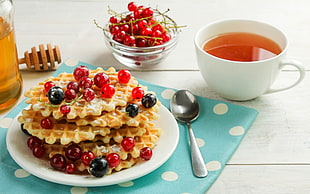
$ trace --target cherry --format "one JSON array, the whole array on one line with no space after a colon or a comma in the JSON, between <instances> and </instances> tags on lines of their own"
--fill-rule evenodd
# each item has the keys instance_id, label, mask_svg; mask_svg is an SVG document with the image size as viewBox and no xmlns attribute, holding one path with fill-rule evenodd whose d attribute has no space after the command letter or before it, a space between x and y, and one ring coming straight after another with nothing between
<instances>
[{"instance_id":1,"label":"cherry","mask_svg":"<svg viewBox=\"0 0 310 194\"><path fill-rule=\"evenodd\" d=\"M107 155L106 158L106 159L108 163L111 168L115 167L119 165L121 160L119 155L116 153L111 153Z\"/></svg>"},{"instance_id":2,"label":"cherry","mask_svg":"<svg viewBox=\"0 0 310 194\"><path fill-rule=\"evenodd\" d=\"M73 89L77 94L79 91L79 84L78 83L74 81L70 81L67 85L67 89Z\"/></svg>"},{"instance_id":3,"label":"cherry","mask_svg":"<svg viewBox=\"0 0 310 194\"><path fill-rule=\"evenodd\" d=\"M104 84L108 84L110 82L109 77L109 76L104 73L97 73L94 78L94 83L97 87L101 88Z\"/></svg>"},{"instance_id":4,"label":"cherry","mask_svg":"<svg viewBox=\"0 0 310 194\"><path fill-rule=\"evenodd\" d=\"M45 83L44 86L44 91L47 93L50 89L51 88L55 86L55 83L51 81L49 81Z\"/></svg>"},{"instance_id":5,"label":"cherry","mask_svg":"<svg viewBox=\"0 0 310 194\"><path fill-rule=\"evenodd\" d=\"M140 157L144 160L150 160L152 156L152 149L148 147L145 147L141 149L140 152Z\"/></svg>"},{"instance_id":6,"label":"cherry","mask_svg":"<svg viewBox=\"0 0 310 194\"><path fill-rule=\"evenodd\" d=\"M132 91L132 97L135 99L142 99L142 98L144 95L144 90L140 87L135 87Z\"/></svg>"},{"instance_id":7,"label":"cherry","mask_svg":"<svg viewBox=\"0 0 310 194\"><path fill-rule=\"evenodd\" d=\"M32 136L28 138L27 142L27 146L32 150L34 149L34 147L41 145L42 145L42 141L37 137L36 136Z\"/></svg>"},{"instance_id":8,"label":"cherry","mask_svg":"<svg viewBox=\"0 0 310 194\"><path fill-rule=\"evenodd\" d=\"M82 163L87 166L89 166L90 162L95 158L96 158L95 154L91 151L87 151L87 152L82 153L81 158Z\"/></svg>"},{"instance_id":9,"label":"cherry","mask_svg":"<svg viewBox=\"0 0 310 194\"><path fill-rule=\"evenodd\" d=\"M76 68L75 69L73 73L74 77L78 82L82 77L88 77L89 73L89 69L85 66L80 66Z\"/></svg>"},{"instance_id":10,"label":"cherry","mask_svg":"<svg viewBox=\"0 0 310 194\"><path fill-rule=\"evenodd\" d=\"M38 158L39 158L43 157L46 151L46 150L42 144L38 145L37 145L33 148L32 152L33 150L33 155Z\"/></svg>"},{"instance_id":11,"label":"cherry","mask_svg":"<svg viewBox=\"0 0 310 194\"><path fill-rule=\"evenodd\" d=\"M42 128L45 129L52 129L53 128L53 124L51 120L52 119L46 118L45 118L41 120L41 124L40 122Z\"/></svg>"},{"instance_id":12,"label":"cherry","mask_svg":"<svg viewBox=\"0 0 310 194\"><path fill-rule=\"evenodd\" d=\"M118 74L118 79L119 83L128 83L131 77L131 73L126 69L123 69L119 71Z\"/></svg>"},{"instance_id":13,"label":"cherry","mask_svg":"<svg viewBox=\"0 0 310 194\"><path fill-rule=\"evenodd\" d=\"M66 148L65 153L66 157L71 160L74 161L75 161L81 158L82 152L82 151L79 145L75 144L72 144Z\"/></svg>"},{"instance_id":14,"label":"cherry","mask_svg":"<svg viewBox=\"0 0 310 194\"><path fill-rule=\"evenodd\" d=\"M83 89L90 88L92 87L93 83L92 79L88 77L82 77L79 81L79 87Z\"/></svg>"},{"instance_id":15,"label":"cherry","mask_svg":"<svg viewBox=\"0 0 310 194\"><path fill-rule=\"evenodd\" d=\"M69 112L70 114L71 109L70 106L64 104L60 106L60 111L62 114L67 115Z\"/></svg>"},{"instance_id":16,"label":"cherry","mask_svg":"<svg viewBox=\"0 0 310 194\"><path fill-rule=\"evenodd\" d=\"M65 92L65 99L70 100L74 100L72 99L76 98L76 91L73 89L67 89Z\"/></svg>"},{"instance_id":17,"label":"cherry","mask_svg":"<svg viewBox=\"0 0 310 194\"><path fill-rule=\"evenodd\" d=\"M135 140L131 137L128 137L124 138L121 142L121 144L124 150L126 151L130 151L135 145Z\"/></svg>"},{"instance_id":18,"label":"cherry","mask_svg":"<svg viewBox=\"0 0 310 194\"><path fill-rule=\"evenodd\" d=\"M101 96L104 98L112 98L115 93L115 89L113 85L109 84L104 84L101 89L100 92L101 92Z\"/></svg>"},{"instance_id":19,"label":"cherry","mask_svg":"<svg viewBox=\"0 0 310 194\"><path fill-rule=\"evenodd\" d=\"M83 93L83 98L88 102L92 101L95 97L95 93L91 88L87 88Z\"/></svg>"},{"instance_id":20,"label":"cherry","mask_svg":"<svg viewBox=\"0 0 310 194\"><path fill-rule=\"evenodd\" d=\"M74 173L76 170L76 165L73 163L70 163L66 164L65 168L65 172L69 174L74 174Z\"/></svg>"},{"instance_id":21,"label":"cherry","mask_svg":"<svg viewBox=\"0 0 310 194\"><path fill-rule=\"evenodd\" d=\"M55 154L50 160L50 165L57 170L63 171L65 169L66 165L66 160L64 156L60 154Z\"/></svg>"}]
</instances>

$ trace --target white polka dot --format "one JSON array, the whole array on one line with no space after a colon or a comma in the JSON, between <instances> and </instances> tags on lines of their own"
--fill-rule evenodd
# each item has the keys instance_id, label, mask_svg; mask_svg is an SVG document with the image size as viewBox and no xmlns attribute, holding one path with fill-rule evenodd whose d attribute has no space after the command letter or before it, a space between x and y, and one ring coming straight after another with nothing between
<instances>
[{"instance_id":1,"label":"white polka dot","mask_svg":"<svg viewBox=\"0 0 310 194\"><path fill-rule=\"evenodd\" d=\"M65 64L68 66L73 66L77 65L79 61L75 59L69 59L65 61Z\"/></svg>"},{"instance_id":2,"label":"white polka dot","mask_svg":"<svg viewBox=\"0 0 310 194\"><path fill-rule=\"evenodd\" d=\"M234 127L229 130L229 134L235 136L243 135L245 131L245 129L241 126L236 126Z\"/></svg>"},{"instance_id":3,"label":"white polka dot","mask_svg":"<svg viewBox=\"0 0 310 194\"><path fill-rule=\"evenodd\" d=\"M134 185L134 182L130 181L122 183L120 183L119 186L124 187L130 187Z\"/></svg>"},{"instance_id":4,"label":"white polka dot","mask_svg":"<svg viewBox=\"0 0 310 194\"><path fill-rule=\"evenodd\" d=\"M71 193L74 194L84 194L88 192L88 188L86 187L72 187L71 189Z\"/></svg>"},{"instance_id":5,"label":"white polka dot","mask_svg":"<svg viewBox=\"0 0 310 194\"><path fill-rule=\"evenodd\" d=\"M178 178L178 174L174 172L170 171L166 171L168 172L164 172L161 176L162 179L168 181L176 181Z\"/></svg>"},{"instance_id":6,"label":"white polka dot","mask_svg":"<svg viewBox=\"0 0 310 194\"><path fill-rule=\"evenodd\" d=\"M228 107L227 105L223 103L218 103L220 104L216 104L213 109L213 111L215 114L222 115L228 112Z\"/></svg>"},{"instance_id":7,"label":"white polka dot","mask_svg":"<svg viewBox=\"0 0 310 194\"><path fill-rule=\"evenodd\" d=\"M196 141L199 147L203 147L205 145L205 141L204 140L200 138L196 138Z\"/></svg>"},{"instance_id":8,"label":"white polka dot","mask_svg":"<svg viewBox=\"0 0 310 194\"><path fill-rule=\"evenodd\" d=\"M13 119L11 118L5 118L1 120L0 123L0 127L4 128L8 128L10 125Z\"/></svg>"},{"instance_id":9,"label":"white polka dot","mask_svg":"<svg viewBox=\"0 0 310 194\"><path fill-rule=\"evenodd\" d=\"M18 178L24 178L30 176L30 173L26 171L23 169L17 169L14 173L14 175Z\"/></svg>"},{"instance_id":10,"label":"white polka dot","mask_svg":"<svg viewBox=\"0 0 310 194\"><path fill-rule=\"evenodd\" d=\"M171 99L175 92L174 90L170 89L164 89L166 90L162 91L161 96L165 99Z\"/></svg>"},{"instance_id":11,"label":"white polka dot","mask_svg":"<svg viewBox=\"0 0 310 194\"><path fill-rule=\"evenodd\" d=\"M207 163L206 166L209 172L210 171L215 171L221 169L221 165L222 166L220 162L218 161L211 161Z\"/></svg>"}]
</instances>

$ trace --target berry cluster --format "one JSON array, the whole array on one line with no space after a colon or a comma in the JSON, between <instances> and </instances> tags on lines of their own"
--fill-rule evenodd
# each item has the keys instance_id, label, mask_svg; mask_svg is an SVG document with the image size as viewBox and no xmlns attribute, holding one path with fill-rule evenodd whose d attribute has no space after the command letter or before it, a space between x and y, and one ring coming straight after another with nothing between
<instances>
[{"instance_id":1,"label":"berry cluster","mask_svg":"<svg viewBox=\"0 0 310 194\"><path fill-rule=\"evenodd\" d=\"M171 35L169 31L170 28L176 28L175 24L169 17L155 9L154 9L140 5L141 6L136 5L134 2L130 2L127 7L129 12L122 14L115 13L111 9L110 12L114 15L109 18L109 28L108 30L112 36L113 40L125 45L133 47L146 47L155 46L163 44L171 39ZM161 15L162 21L157 19Z\"/></svg>"},{"instance_id":2,"label":"berry cluster","mask_svg":"<svg viewBox=\"0 0 310 194\"><path fill-rule=\"evenodd\" d=\"M87 151L83 152L80 146L74 143L65 148L65 155L59 154L54 154L50 160L50 165L56 170L68 173L69 174L74 174L77 168L75 163L79 163L79 161L85 165L88 169L90 174L96 177L102 177L108 172L109 168L115 168L120 164L121 160L119 154L115 153L110 153L105 156L97 156L91 151ZM46 150L43 144L43 141L38 138L34 136L30 136L27 141L27 145L32 152L34 156L38 158L42 158L46 154ZM121 144L122 148L126 151L131 151L135 145L135 140L131 137L127 137L122 140ZM146 160L151 159L152 155L152 149L148 147L145 147L140 150L140 155L141 159Z\"/></svg>"}]
</instances>

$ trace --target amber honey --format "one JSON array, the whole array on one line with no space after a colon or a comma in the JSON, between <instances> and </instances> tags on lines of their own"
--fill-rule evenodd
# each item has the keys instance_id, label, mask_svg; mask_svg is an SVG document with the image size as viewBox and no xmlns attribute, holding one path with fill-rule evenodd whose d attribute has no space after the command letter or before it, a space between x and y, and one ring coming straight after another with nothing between
<instances>
[{"instance_id":1,"label":"amber honey","mask_svg":"<svg viewBox=\"0 0 310 194\"><path fill-rule=\"evenodd\" d=\"M20 96L22 84L22 79L18 67L18 60L16 47L16 43L14 31L8 24L4 23L0 16L0 112L4 110L9 108L15 104Z\"/></svg>"},{"instance_id":2,"label":"amber honey","mask_svg":"<svg viewBox=\"0 0 310 194\"><path fill-rule=\"evenodd\" d=\"M270 39L263 36L251 33L239 32L232 32L230 33L226 33L217 35L209 39L205 44L203 48L206 52L214 56L224 59L235 61L240 61L247 62L263 60L274 57L282 52L281 48L277 43Z\"/></svg>"}]
</instances>

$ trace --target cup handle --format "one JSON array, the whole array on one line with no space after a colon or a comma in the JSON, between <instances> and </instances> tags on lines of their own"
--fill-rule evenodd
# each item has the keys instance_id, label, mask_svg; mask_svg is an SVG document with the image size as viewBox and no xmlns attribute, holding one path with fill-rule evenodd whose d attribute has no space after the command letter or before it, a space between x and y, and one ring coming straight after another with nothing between
<instances>
[{"instance_id":1,"label":"cup handle","mask_svg":"<svg viewBox=\"0 0 310 194\"><path fill-rule=\"evenodd\" d=\"M299 78L292 84L288 86L282 88L274 89L271 88L266 91L265 94L277 92L289 89L295 86L301 82L304 79L305 75L305 69L303 65L298 61L294 60L288 60L290 61L285 61L280 64L280 69L281 69L285 66L294 66L299 72Z\"/></svg>"}]
</instances>

